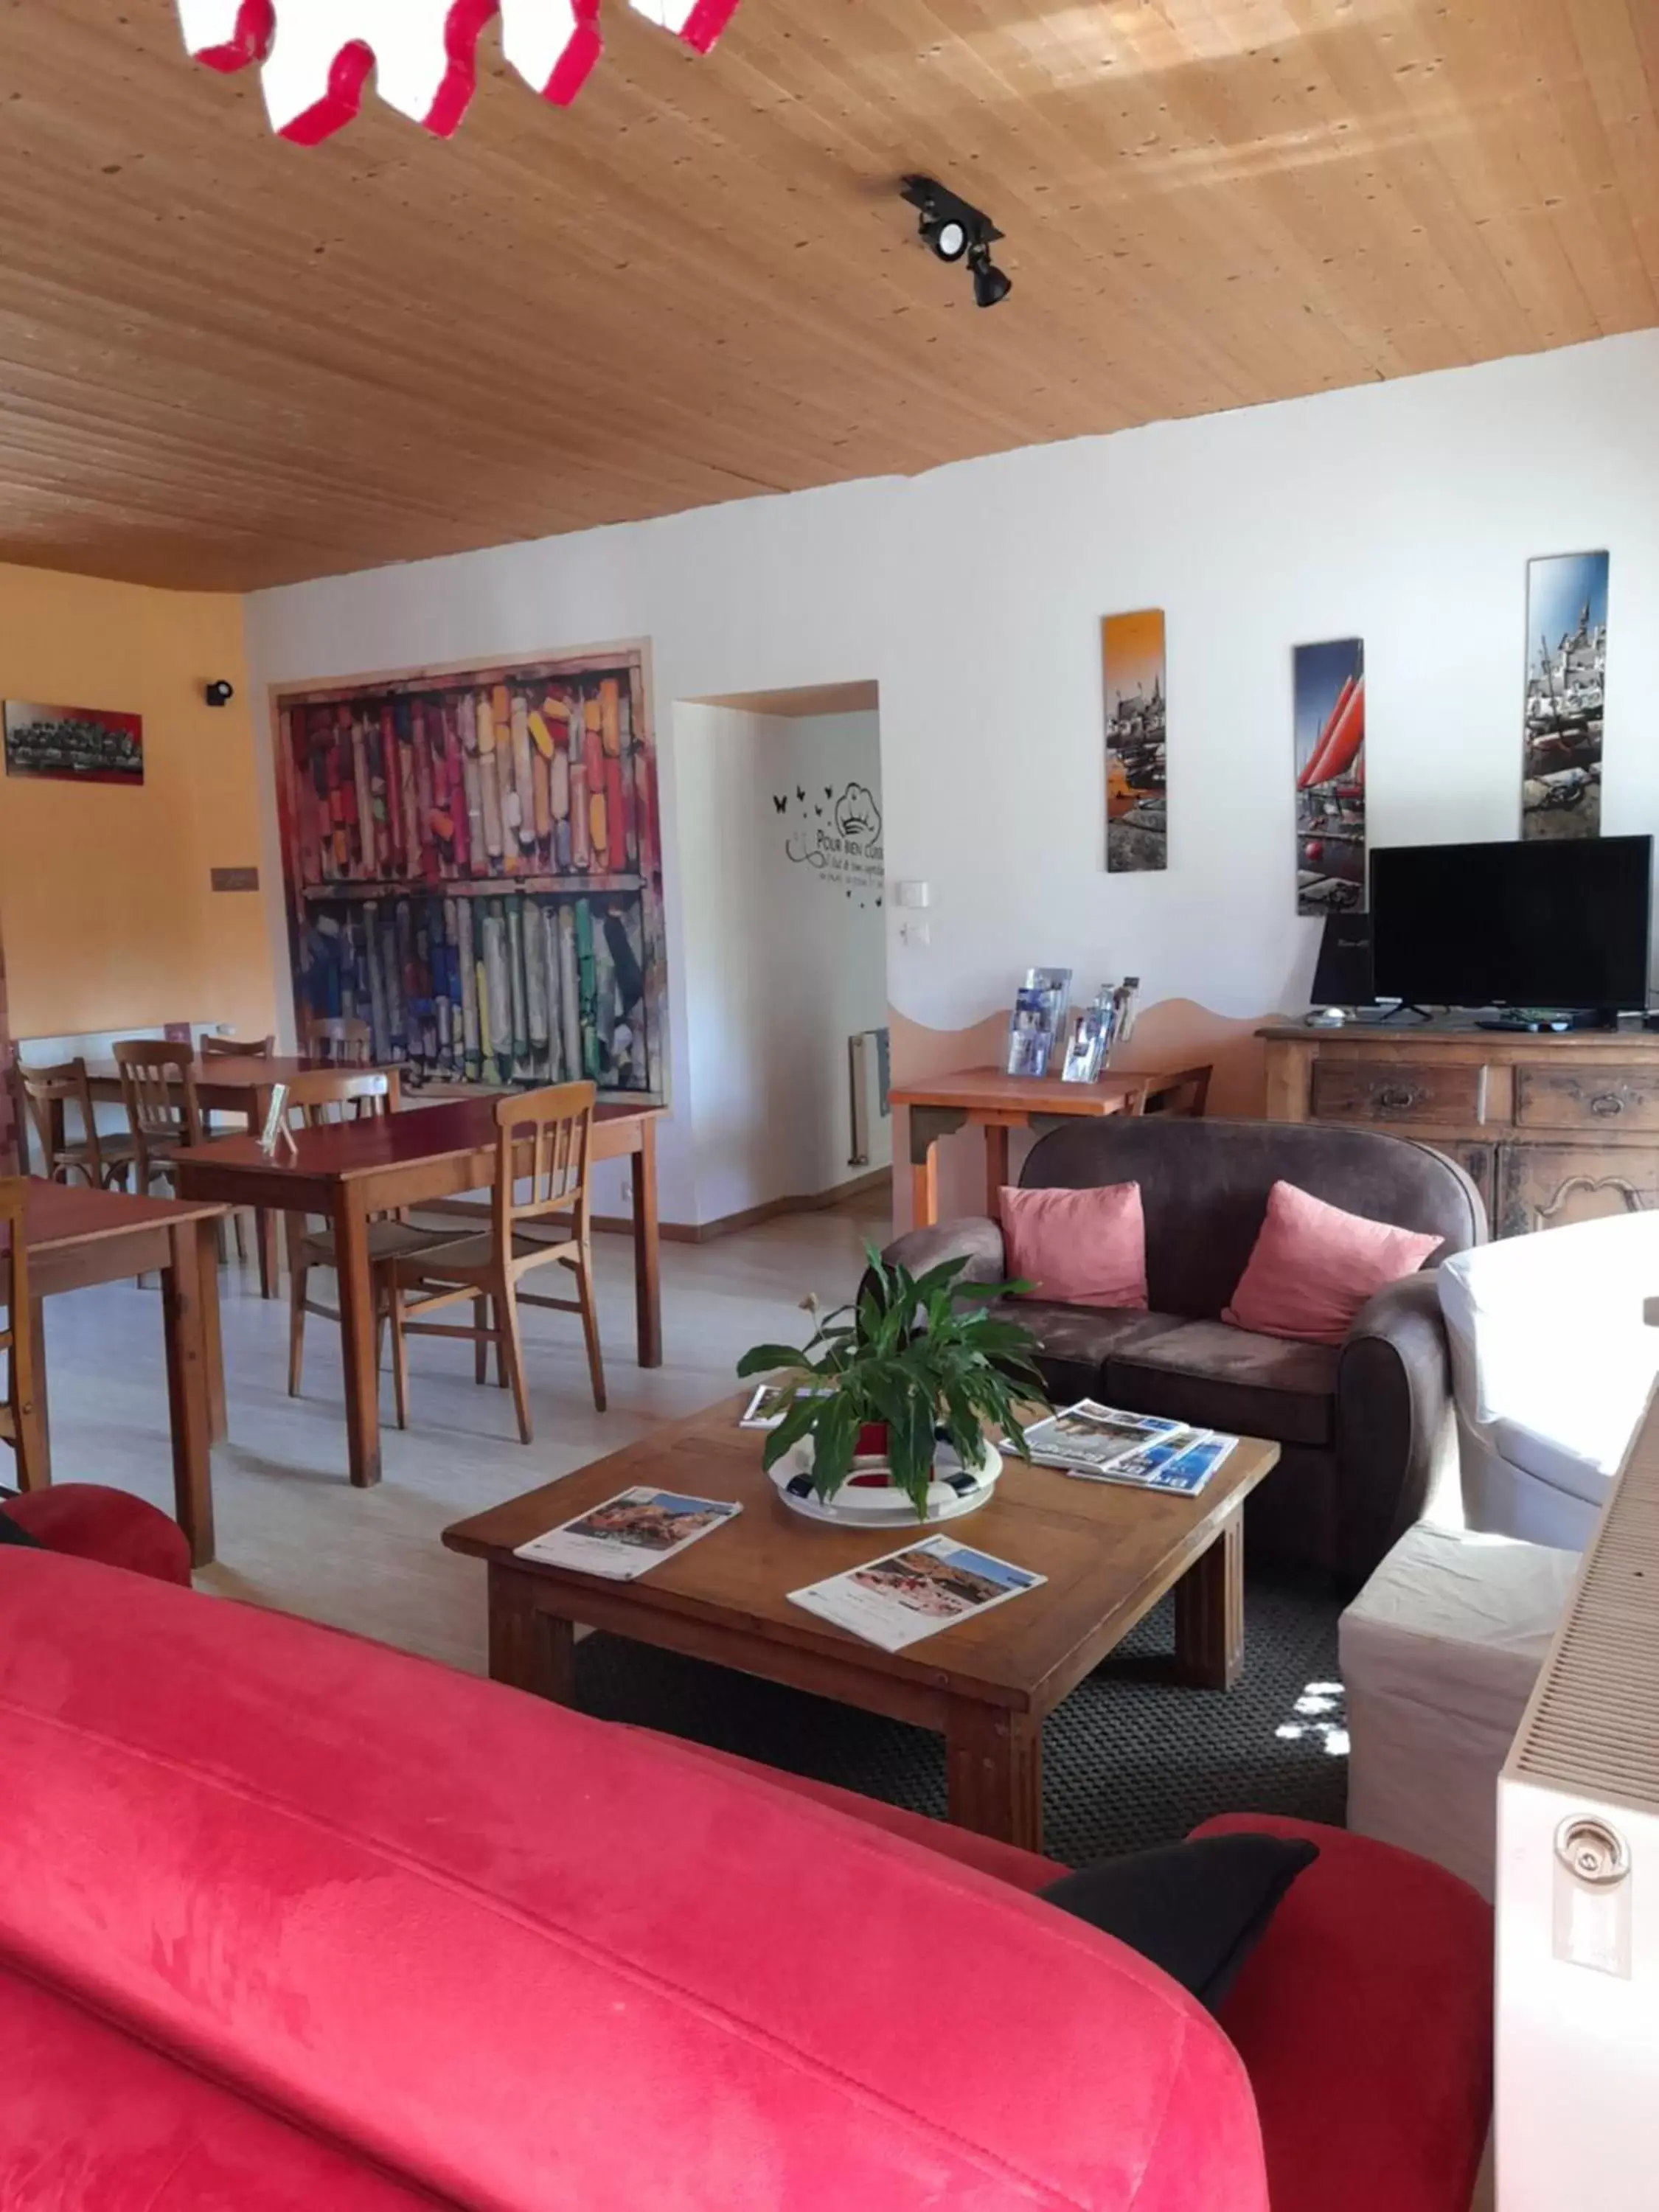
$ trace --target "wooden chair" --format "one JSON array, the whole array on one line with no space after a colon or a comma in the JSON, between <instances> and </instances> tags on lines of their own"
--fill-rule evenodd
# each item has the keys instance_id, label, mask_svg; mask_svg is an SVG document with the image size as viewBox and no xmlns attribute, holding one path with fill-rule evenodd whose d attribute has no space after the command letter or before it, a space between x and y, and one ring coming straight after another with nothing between
<instances>
[{"instance_id":1,"label":"wooden chair","mask_svg":"<svg viewBox=\"0 0 1659 2212\"><path fill-rule=\"evenodd\" d=\"M276 1036L269 1035L258 1041L246 1041L205 1031L199 1041L199 1051L203 1063L214 1059L270 1060L275 1056ZM205 1132L210 1138L216 1134L248 1133L251 1127L250 1117L245 1113L225 1109L207 1109L204 1118ZM246 1209L238 1209L233 1215L239 1259L246 1259L243 1215ZM260 1251L264 1252L263 1212L255 1210Z\"/></svg>"},{"instance_id":2,"label":"wooden chair","mask_svg":"<svg viewBox=\"0 0 1659 2212\"><path fill-rule=\"evenodd\" d=\"M118 1041L112 1046L131 1131L135 1164L135 1188L141 1196L149 1194L155 1181L171 1181L173 1155L184 1147L202 1142L203 1123L196 1088L193 1046L150 1038Z\"/></svg>"},{"instance_id":3,"label":"wooden chair","mask_svg":"<svg viewBox=\"0 0 1659 2212\"><path fill-rule=\"evenodd\" d=\"M367 1066L372 1059L372 1036L369 1024L359 1018L334 1017L308 1018L304 1028L304 1046L306 1055L334 1066Z\"/></svg>"},{"instance_id":4,"label":"wooden chair","mask_svg":"<svg viewBox=\"0 0 1659 2212\"><path fill-rule=\"evenodd\" d=\"M33 1126L46 1179L66 1183L78 1175L94 1189L125 1185L134 1163L131 1135L98 1132L84 1059L46 1067L15 1067L15 1085L21 1112L19 1117L20 1165L27 1170L27 1127ZM72 1107L78 1119L80 1136L70 1135L68 1111Z\"/></svg>"},{"instance_id":5,"label":"wooden chair","mask_svg":"<svg viewBox=\"0 0 1659 2212\"><path fill-rule=\"evenodd\" d=\"M4 1260L0 1260L0 1280L5 1291L5 1327L0 1330L0 1348L8 1358L6 1397L0 1406L0 1438L11 1445L17 1462L18 1488L26 1492L46 1486L50 1480L43 1408L38 1395L37 1337L39 1310L30 1298L25 1225L29 1177L0 1178L0 1230L5 1239Z\"/></svg>"},{"instance_id":6,"label":"wooden chair","mask_svg":"<svg viewBox=\"0 0 1659 2212\"><path fill-rule=\"evenodd\" d=\"M494 1342L513 1391L521 1443L530 1444L532 1436L518 1310L520 1303L581 1315L595 1406L605 1411L606 1398L592 1279L590 1165L595 1091L592 1083L576 1083L504 1098L497 1103L498 1149L490 1229L423 1255L396 1258L391 1264L392 1357L400 1426L407 1424L407 1336L423 1334L471 1339L477 1346L476 1380L485 1380L486 1346ZM551 1264L562 1265L574 1275L575 1299L532 1296L518 1289L526 1273ZM472 1327L431 1322L425 1316L470 1299L474 1306ZM528 1148L528 1175L518 1156L520 1146ZM520 1203L518 1187L527 1181L530 1196Z\"/></svg>"},{"instance_id":7,"label":"wooden chair","mask_svg":"<svg viewBox=\"0 0 1659 2212\"><path fill-rule=\"evenodd\" d=\"M396 1072L340 1069L301 1073L289 1085L288 1109L290 1120L313 1127L331 1121L373 1118L398 1109L398 1085ZM290 1280L289 1395L301 1395L306 1316L312 1315L338 1323L338 1310L319 1303L309 1292L309 1276L315 1268L334 1269L338 1262L333 1226L289 1212L284 1218ZM384 1322L392 1296L389 1264L454 1241L454 1232L422 1231L392 1217L370 1221L368 1231L369 1255L375 1276L376 1304Z\"/></svg>"}]
</instances>

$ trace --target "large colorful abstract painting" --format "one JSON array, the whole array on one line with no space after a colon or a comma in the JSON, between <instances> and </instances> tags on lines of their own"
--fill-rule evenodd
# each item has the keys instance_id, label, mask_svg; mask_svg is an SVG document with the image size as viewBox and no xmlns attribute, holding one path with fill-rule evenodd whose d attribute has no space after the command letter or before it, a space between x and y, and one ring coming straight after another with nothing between
<instances>
[{"instance_id":1,"label":"large colorful abstract painting","mask_svg":"<svg viewBox=\"0 0 1659 2212\"><path fill-rule=\"evenodd\" d=\"M8 775L57 778L89 783L140 784L143 781L143 720L138 715L106 710L7 702L4 708L5 763Z\"/></svg>"},{"instance_id":2,"label":"large colorful abstract painting","mask_svg":"<svg viewBox=\"0 0 1659 2212\"><path fill-rule=\"evenodd\" d=\"M1106 866L1113 872L1163 871L1168 865L1166 735L1166 682L1164 617L1161 610L1146 610L1104 618L1102 627L1106 732L1107 801Z\"/></svg>"},{"instance_id":3,"label":"large colorful abstract painting","mask_svg":"<svg viewBox=\"0 0 1659 2212\"><path fill-rule=\"evenodd\" d=\"M1608 555L1605 550L1535 559L1528 563L1528 640L1522 827L1523 838L1593 837L1599 835L1607 623Z\"/></svg>"},{"instance_id":4,"label":"large colorful abstract painting","mask_svg":"<svg viewBox=\"0 0 1659 2212\"><path fill-rule=\"evenodd\" d=\"M1294 650L1293 684L1295 743L1297 912L1304 916L1357 909L1365 903L1364 674L1363 641L1346 639L1298 647Z\"/></svg>"},{"instance_id":5,"label":"large colorful abstract painting","mask_svg":"<svg viewBox=\"0 0 1659 2212\"><path fill-rule=\"evenodd\" d=\"M607 1095L665 1100L668 1064L657 772L640 655L613 653L281 696L278 704L283 841L299 1016L351 1016L370 1024L375 1060L404 1065L407 1080L513 1085L589 1078Z\"/></svg>"}]
</instances>

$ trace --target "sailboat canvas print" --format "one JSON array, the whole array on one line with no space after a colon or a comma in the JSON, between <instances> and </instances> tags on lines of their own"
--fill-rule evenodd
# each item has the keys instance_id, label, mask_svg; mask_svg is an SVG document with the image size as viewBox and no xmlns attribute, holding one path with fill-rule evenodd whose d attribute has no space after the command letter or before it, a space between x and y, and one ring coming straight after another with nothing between
<instances>
[{"instance_id":1,"label":"sailboat canvas print","mask_svg":"<svg viewBox=\"0 0 1659 2212\"><path fill-rule=\"evenodd\" d=\"M1363 641L1354 638L1300 646L1294 649L1297 913L1316 916L1361 908L1365 902L1364 655Z\"/></svg>"},{"instance_id":2,"label":"sailboat canvas print","mask_svg":"<svg viewBox=\"0 0 1659 2212\"><path fill-rule=\"evenodd\" d=\"M1535 559L1528 563L1528 643L1522 827L1523 839L1595 837L1599 833L1607 623L1608 554L1605 550Z\"/></svg>"}]
</instances>

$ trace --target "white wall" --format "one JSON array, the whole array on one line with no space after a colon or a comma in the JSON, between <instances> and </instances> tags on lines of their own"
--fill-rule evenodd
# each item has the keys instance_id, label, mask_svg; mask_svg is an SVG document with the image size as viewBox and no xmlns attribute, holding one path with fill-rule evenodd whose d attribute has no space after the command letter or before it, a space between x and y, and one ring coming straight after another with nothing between
<instances>
[{"instance_id":1,"label":"white wall","mask_svg":"<svg viewBox=\"0 0 1659 2212\"><path fill-rule=\"evenodd\" d=\"M853 781L880 793L879 735L876 714L785 719L680 702L673 710L678 795L676 833L681 856L679 947L690 1096L697 1102L694 1218L708 1223L784 1197L817 1196L860 1173L849 1164L847 1036L887 1021L885 933L878 865L872 889L861 862L843 867L833 834L835 798ZM890 1162L890 1122L880 1122L872 1167Z\"/></svg>"},{"instance_id":2,"label":"white wall","mask_svg":"<svg viewBox=\"0 0 1659 2212\"><path fill-rule=\"evenodd\" d=\"M1318 929L1293 915L1291 647L1355 633L1367 644L1369 796L1373 842L1517 835L1527 557L1607 545L1612 556L1604 829L1659 828L1659 749L1649 727L1659 657L1659 332L1577 349L1002 456L907 480L878 479L257 595L248 606L255 680L316 678L650 637L664 775L670 957L683 942L684 879L711 857L679 836L684 747L670 704L674 699L866 678L879 681L888 874L932 882L929 946L890 945L892 1001L902 1013L937 1028L964 1027L1006 1003L1017 970L1035 961L1071 963L1085 979L1137 971L1147 1001L1182 995L1236 1017L1305 1001ZM1160 878L1104 875L1099 617L1150 604L1168 611L1171 868ZM665 1148L665 1212L693 1218L701 1103L689 1073L684 959L674 982L676 1116ZM279 880L272 833L266 879Z\"/></svg>"}]
</instances>

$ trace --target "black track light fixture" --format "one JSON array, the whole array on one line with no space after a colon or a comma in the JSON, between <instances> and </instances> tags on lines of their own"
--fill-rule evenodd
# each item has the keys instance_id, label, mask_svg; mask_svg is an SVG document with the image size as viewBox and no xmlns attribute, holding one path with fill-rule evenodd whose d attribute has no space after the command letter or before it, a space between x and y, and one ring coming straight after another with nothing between
<instances>
[{"instance_id":1,"label":"black track light fixture","mask_svg":"<svg viewBox=\"0 0 1659 2212\"><path fill-rule=\"evenodd\" d=\"M902 179L901 196L918 210L920 239L939 259L953 263L965 259L971 271L975 304L983 308L1004 301L1012 288L1012 280L990 260L990 246L1004 236L990 218L931 178L914 173Z\"/></svg>"}]
</instances>

